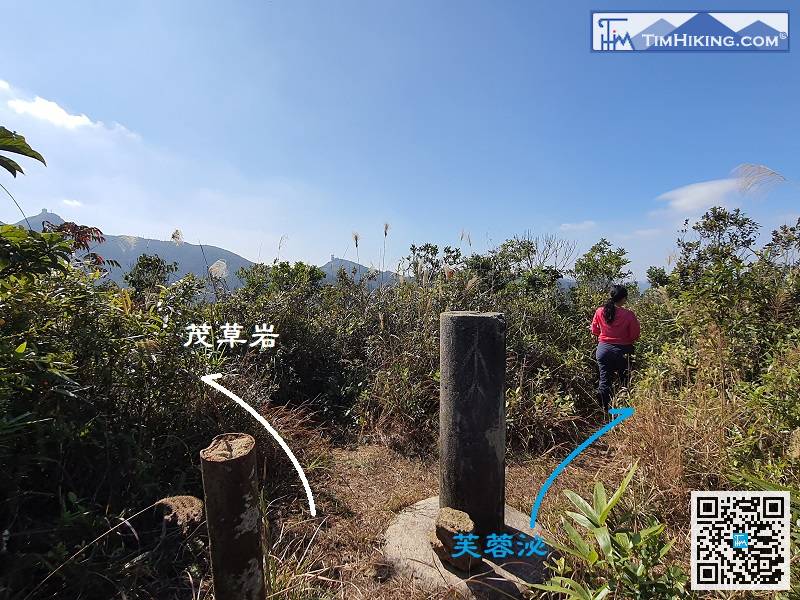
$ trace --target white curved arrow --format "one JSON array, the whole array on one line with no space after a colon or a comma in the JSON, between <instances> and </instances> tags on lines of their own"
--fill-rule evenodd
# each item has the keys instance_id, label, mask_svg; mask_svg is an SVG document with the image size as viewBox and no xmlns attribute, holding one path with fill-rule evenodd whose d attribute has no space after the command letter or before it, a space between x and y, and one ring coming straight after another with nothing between
<instances>
[{"instance_id":1,"label":"white curved arrow","mask_svg":"<svg viewBox=\"0 0 800 600\"><path fill-rule=\"evenodd\" d=\"M316 509L315 504L309 483L303 470L292 451L282 438L260 414L247 403L229 390L215 381L220 378L223 374L209 374L200 378L205 383L221 392L239 404L253 416L258 421L262 424L275 439L288 456L299 475L305 489L309 504L311 515L316 517Z\"/></svg>"}]
</instances>

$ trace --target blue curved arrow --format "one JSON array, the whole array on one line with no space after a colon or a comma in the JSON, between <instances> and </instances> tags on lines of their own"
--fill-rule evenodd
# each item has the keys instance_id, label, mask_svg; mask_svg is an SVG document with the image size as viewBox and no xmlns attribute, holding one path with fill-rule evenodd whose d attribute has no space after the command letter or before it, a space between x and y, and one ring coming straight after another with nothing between
<instances>
[{"instance_id":1,"label":"blue curved arrow","mask_svg":"<svg viewBox=\"0 0 800 600\"><path fill-rule=\"evenodd\" d=\"M634 414L634 409L630 407L624 408L610 409L609 414L618 416L596 432L582 443L559 464L545 482L541 488L532 507L530 523L531 530L535 528L537 516L545 495L550 486L552 485L556 478L566 467L571 462L584 450L603 435L622 422Z\"/></svg>"}]
</instances>

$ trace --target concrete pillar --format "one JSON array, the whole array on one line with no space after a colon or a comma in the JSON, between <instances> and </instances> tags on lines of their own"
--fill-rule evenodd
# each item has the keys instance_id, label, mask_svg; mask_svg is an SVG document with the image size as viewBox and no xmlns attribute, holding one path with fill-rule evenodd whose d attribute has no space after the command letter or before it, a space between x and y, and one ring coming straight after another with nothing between
<instances>
[{"instance_id":1,"label":"concrete pillar","mask_svg":"<svg viewBox=\"0 0 800 600\"><path fill-rule=\"evenodd\" d=\"M263 567L262 524L257 482L255 440L251 435L239 433L227 433L215 437L209 446L200 452L207 524L210 542L210 553L214 587L215 600L265 600L267 593Z\"/></svg>"},{"instance_id":2,"label":"concrete pillar","mask_svg":"<svg viewBox=\"0 0 800 600\"><path fill-rule=\"evenodd\" d=\"M467 512L475 525L478 534L499 533L503 529L505 501L505 434L506 430L504 384L506 354L505 345L505 321L502 313L442 312L440 320L440 505Z\"/></svg>"}]
</instances>

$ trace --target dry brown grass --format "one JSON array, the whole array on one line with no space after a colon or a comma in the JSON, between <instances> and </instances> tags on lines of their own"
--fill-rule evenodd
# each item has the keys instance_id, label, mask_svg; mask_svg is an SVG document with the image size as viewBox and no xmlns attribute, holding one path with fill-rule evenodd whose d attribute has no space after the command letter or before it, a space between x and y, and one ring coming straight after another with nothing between
<instances>
[{"instance_id":1,"label":"dry brown grass","mask_svg":"<svg viewBox=\"0 0 800 600\"><path fill-rule=\"evenodd\" d=\"M352 449L330 448L327 469L318 472L312 482L319 511L320 519L310 520L297 513L284 517L282 536L287 539L294 537L296 554L314 534L313 559L305 565L318 589L331 597L378 600L446 598L449 593L431 594L421 589L411 580L393 575L382 554L383 536L394 516L409 505L438 493L438 464L434 458L425 459L404 456L385 446L369 445ZM620 480L629 464L627 459L604 447L587 451L560 476L547 496L541 514L541 521L545 527L556 526L561 511L568 507L560 490L573 488L585 494L599 478L611 486ZM507 503L524 512L528 512L541 485L569 449L562 448L560 454L511 460L507 469ZM299 508L303 504L298 496L295 506Z\"/></svg>"},{"instance_id":2,"label":"dry brown grass","mask_svg":"<svg viewBox=\"0 0 800 600\"><path fill-rule=\"evenodd\" d=\"M318 503L320 517L314 520L301 517L299 510L283 518L281 537L295 540L292 552L283 551L281 568L291 571L283 580L313 591L309 596L291 596L292 587L274 596L285 600L320 598L386 600L436 600L453 597L451 593L430 594L410 580L393 575L382 554L383 535L394 516L405 507L437 493L438 465L435 460L406 457L384 446L370 445L351 449L329 448L329 468L317 473L312 483ZM643 409L626 427L607 435L583 453L558 477L546 496L539 517L540 523L549 534L565 543L560 526L560 516L573 508L562 492L569 488L590 499L595 481L602 481L608 489L615 489L633 463L638 461L640 468L620 506L642 518L653 515L668 523L668 535L677 541L670 557L688 570L689 556L688 487L675 480L665 492L648 475L660 466L674 468L674 455L661 449L655 455L650 453L658 443L651 444L642 438L663 432L658 417L664 417L664 427L678 427L666 418L670 411L658 413ZM512 458L507 467L506 488L507 502L518 510L528 512L541 485L570 449L560 448L546 455ZM729 594L714 597L736 598L755 597ZM298 497L294 504L295 508L302 506L302 498ZM304 560L298 563L297 554L304 554ZM659 482L671 481L666 475Z\"/></svg>"},{"instance_id":3,"label":"dry brown grass","mask_svg":"<svg viewBox=\"0 0 800 600\"><path fill-rule=\"evenodd\" d=\"M623 451L639 460L641 475L640 479L647 488L643 493L649 500L650 512L663 520L668 518L671 525L688 525L690 490L722 489L725 485L725 475L731 462L730 432L742 419L743 404L732 393L736 375L721 366L719 356L724 354L724 344L711 335L698 350L693 376L687 377L678 389L671 382L675 373L642 381L635 387L631 402L636 409L635 417L621 430ZM685 369L679 360L667 368Z\"/></svg>"},{"instance_id":4,"label":"dry brown grass","mask_svg":"<svg viewBox=\"0 0 800 600\"><path fill-rule=\"evenodd\" d=\"M416 587L413 582L392 576L381 552L383 535L393 517L402 509L437 492L437 463L403 457L387 447L371 445L353 449L329 448L329 467L314 483L321 525L316 536L314 552L316 557L314 568L321 572L318 582L334 598L406 599L427 598L428 594ZM290 526L307 536L316 523L298 520Z\"/></svg>"},{"instance_id":5,"label":"dry brown grass","mask_svg":"<svg viewBox=\"0 0 800 600\"><path fill-rule=\"evenodd\" d=\"M321 519L315 521L303 520L298 515L288 527L299 537L308 538L312 530L321 523L314 542L314 563L307 568L318 574L317 583L333 598L367 598L373 600L449 598L447 592L433 595L419 588L413 581L393 575L382 554L383 535L394 516L405 507L438 493L438 464L433 458L425 459L404 456L384 446L370 445L352 449L330 448L329 467L313 482ZM546 497L540 520L547 530L558 531L558 517L569 505L560 491L573 488L583 494L590 493L595 481L602 479L608 486L617 485L632 462L611 445L601 444L581 455L557 480ZM507 466L507 502L518 510L528 512L541 485L570 448L566 447L543 457L514 458Z\"/></svg>"},{"instance_id":6,"label":"dry brown grass","mask_svg":"<svg viewBox=\"0 0 800 600\"><path fill-rule=\"evenodd\" d=\"M282 559L289 569L296 569L290 580L299 580L316 594L301 597L384 600L436 598L418 587L413 581L393 575L382 554L383 535L394 516L407 506L438 493L438 465L434 457L408 456L382 444L337 449L314 431L299 432L295 429L291 435L300 441L303 454L318 465L310 474L319 512L318 519L306 518L301 493L276 515L284 545L295 539L292 553L303 555L303 561ZM638 462L640 468L620 506L636 516L637 525L643 526L650 517L667 523L669 536L677 540L670 557L689 569L689 498L691 489L713 489L720 485L729 450L721 432L738 417L735 405L718 383L720 377L709 368L705 375L676 395L670 386L648 380L638 383L631 401L637 410L634 417L583 452L556 480L546 496L538 520L547 532L563 542L559 517L572 507L561 491L569 489L590 498L595 481L602 481L608 490L615 489L631 465ZM507 503L519 510L528 512L543 482L573 446L564 443L540 455L511 457L507 469ZM600 424L581 423L586 437ZM276 503L286 506L286 496ZM287 594L279 598L296 598Z\"/></svg>"}]
</instances>

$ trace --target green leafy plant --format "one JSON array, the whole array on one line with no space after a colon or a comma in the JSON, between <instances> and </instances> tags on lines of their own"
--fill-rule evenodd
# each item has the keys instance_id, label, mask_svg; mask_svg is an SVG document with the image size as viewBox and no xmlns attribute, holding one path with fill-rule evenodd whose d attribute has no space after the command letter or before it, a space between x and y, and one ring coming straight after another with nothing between
<instances>
[{"instance_id":1,"label":"green leafy plant","mask_svg":"<svg viewBox=\"0 0 800 600\"><path fill-rule=\"evenodd\" d=\"M366 270L326 274L311 265L275 261L239 271L244 286L211 296L204 279L188 275L176 281L170 265L154 257L140 261L126 281L135 291L99 281L100 261L87 254L101 232L66 222L42 234L0 225L0 534L0 598L34 598L168 598L208 575L203 532L187 542L164 543L161 530L135 515L162 495L202 494L196 452L218 431L258 431L249 416L214 399L196 375L223 371L238 374L237 394L285 419L275 427L284 434L302 415L334 444L383 443L401 452L430 455L437 435L439 382L439 313L446 310L502 311L507 319L506 404L509 450L547 452L586 433L586 403L593 402L596 371L585 315L596 308L608 282L629 279L626 251L601 240L575 265L575 287L558 278L572 249L560 241L526 236L508 240L492 251L466 255L469 238L460 249L426 244L412 248L397 279L377 289ZM638 374L630 394L638 419L625 428L624 452L645 462L649 477L627 493L632 471L612 494L599 483L588 500L568 492L572 506L553 545L560 553L550 564L552 578L535 594L584 599L687 598L685 574L671 563L664 525L643 515L668 515L670 528L688 522L686 491L736 485L733 473L747 472L797 491L799 459L789 456L789 435L800 423L797 409L800 347L800 224L778 230L766 250L751 251L751 223L741 217L714 211L692 231L701 243L684 246L673 273L650 272L658 287L630 299L643 327ZM329 579L309 549L311 539L293 534L270 553L270 576L281 597L312 598ZM249 330L263 323L274 325L280 342L271 350L184 347L186 325L229 321ZM296 479L271 470L269 499L296 493ZM299 428L291 443L293 449L318 438ZM317 454L300 459L312 477Z\"/></svg>"},{"instance_id":2,"label":"green leafy plant","mask_svg":"<svg viewBox=\"0 0 800 600\"><path fill-rule=\"evenodd\" d=\"M9 172L15 177L17 173L25 173L18 163L9 157L1 153L12 153L32 158L46 164L45 160L40 153L32 149L23 136L0 125L0 166Z\"/></svg>"},{"instance_id":3,"label":"green leafy plant","mask_svg":"<svg viewBox=\"0 0 800 600\"><path fill-rule=\"evenodd\" d=\"M596 482L591 503L569 489L563 493L578 510L567 512L560 522L570 543L547 540L548 544L563 554L547 564L554 574L546 583L532 586L540 590L564 595L568 598L578 600L601 600L608 596L630 599L676 599L693 597L686 590L687 577L679 567L665 564L665 560L674 542L664 539L665 524L655 522L643 530L636 531L619 525L612 516L613 510L624 494L636 470L636 464L628 472L610 498L601 482ZM579 533L576 526L586 531L588 535Z\"/></svg>"},{"instance_id":4,"label":"green leafy plant","mask_svg":"<svg viewBox=\"0 0 800 600\"><path fill-rule=\"evenodd\" d=\"M11 225L0 225L0 286L5 280L13 278L15 282L20 278L29 278L36 275L42 275L54 270L66 271L70 248L61 235L53 233L39 233Z\"/></svg>"},{"instance_id":5,"label":"green leafy plant","mask_svg":"<svg viewBox=\"0 0 800 600\"><path fill-rule=\"evenodd\" d=\"M129 272L124 275L124 279L127 284L134 289L136 293L140 295L146 292L155 292L159 287L163 287L168 284L170 276L179 270L176 262L168 263L157 255L142 254L137 258L136 262Z\"/></svg>"}]
</instances>

